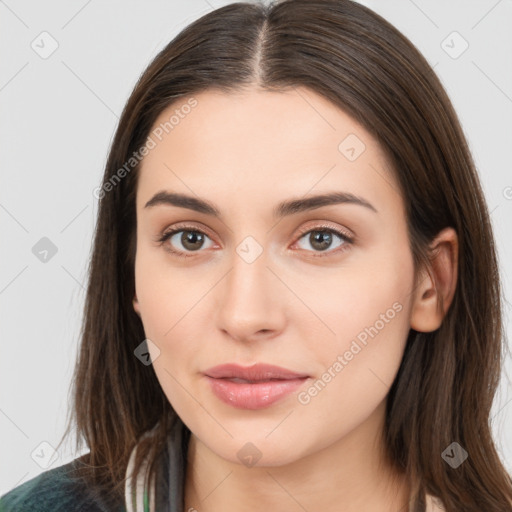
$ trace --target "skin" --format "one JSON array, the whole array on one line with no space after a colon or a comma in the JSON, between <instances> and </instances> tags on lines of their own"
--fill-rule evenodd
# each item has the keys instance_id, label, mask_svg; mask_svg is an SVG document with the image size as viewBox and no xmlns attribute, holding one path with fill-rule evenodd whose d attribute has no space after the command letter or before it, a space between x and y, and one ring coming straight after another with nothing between
<instances>
[{"instance_id":1,"label":"skin","mask_svg":"<svg viewBox=\"0 0 512 512\"><path fill-rule=\"evenodd\" d=\"M409 486L405 476L395 473L383 455L382 432L387 395L399 368L409 328L429 332L439 327L453 296L457 275L457 236L452 229L443 230L432 244L440 250L433 263L434 280L424 271L416 287L403 201L398 184L377 141L352 118L319 95L305 88L272 93L254 89L230 95L210 90L194 96L199 103L143 158L137 192L137 234L135 311L140 315L147 336L161 352L152 351L154 371L169 401L191 431L185 489L185 510L232 511L397 511L406 506ZM201 372L226 361L247 366L259 361L274 364L311 376L299 391L262 410L240 410L223 403L213 394ZM298 394L319 379L365 328L373 325L396 303L402 307L308 404L299 403ZM378 212L353 204L331 205L273 220L272 209L279 201L341 190L365 198ZM171 205L143 206L161 190L185 193L211 201L221 210L221 219ZM187 251L179 233L162 245L156 241L161 233L183 221L207 235ZM335 234L323 252L304 229L318 230L324 225L354 234L354 243L348 244ZM337 147L351 133L365 143L365 150L352 162ZM248 235L254 238L264 251L250 264L235 251ZM262 453L253 467L244 466L236 454L249 441ZM154 126L166 121L179 105L175 104L161 113ZM183 259L165 250L166 245L192 256ZM441 295L444 299L444 309L437 307Z\"/></svg>"}]
</instances>

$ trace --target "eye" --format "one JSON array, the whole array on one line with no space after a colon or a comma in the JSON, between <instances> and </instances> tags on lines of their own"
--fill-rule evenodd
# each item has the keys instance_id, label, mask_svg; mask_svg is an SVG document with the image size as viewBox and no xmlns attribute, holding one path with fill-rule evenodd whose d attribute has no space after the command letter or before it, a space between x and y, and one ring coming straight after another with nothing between
<instances>
[{"instance_id":1,"label":"eye","mask_svg":"<svg viewBox=\"0 0 512 512\"><path fill-rule=\"evenodd\" d=\"M169 240L172 242L166 245L166 250L180 257L188 257L193 256L193 254L189 255L185 253L190 252L196 252L203 247L204 243L205 237L211 240L205 233L192 226L180 226L168 231L164 232L158 240L162 245ZM181 244L182 248L174 249L171 243Z\"/></svg>"},{"instance_id":2,"label":"eye","mask_svg":"<svg viewBox=\"0 0 512 512\"><path fill-rule=\"evenodd\" d=\"M354 239L346 233L328 226L318 226L316 227L302 232L297 244L303 239L313 248L313 252L319 253L326 252L330 255L347 249L353 243ZM339 241L338 245L337 245L332 249L333 241L336 237ZM324 257L324 254L314 254L314 257Z\"/></svg>"},{"instance_id":3,"label":"eye","mask_svg":"<svg viewBox=\"0 0 512 512\"><path fill-rule=\"evenodd\" d=\"M195 255L189 253L199 252L204 246L205 238L213 242L207 234L193 226L177 226L170 230L163 233L157 240L161 245L165 245L165 250L179 257L190 257ZM354 241L353 237L346 233L328 226L323 225L307 230L302 230L297 243L299 243L304 237L313 248L313 252L321 253L326 251L328 254L337 253L347 249ZM339 239L340 243L332 250L327 251L333 243L333 236ZM176 244L181 244L181 248L175 249ZM314 257L323 257L323 254L318 254ZM169 239L171 243L165 244Z\"/></svg>"}]
</instances>

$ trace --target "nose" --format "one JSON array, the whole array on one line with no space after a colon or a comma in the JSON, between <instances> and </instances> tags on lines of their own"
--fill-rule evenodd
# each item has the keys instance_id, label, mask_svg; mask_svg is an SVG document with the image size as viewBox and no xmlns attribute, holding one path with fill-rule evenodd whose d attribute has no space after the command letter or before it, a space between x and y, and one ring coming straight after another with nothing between
<instances>
[{"instance_id":1,"label":"nose","mask_svg":"<svg viewBox=\"0 0 512 512\"><path fill-rule=\"evenodd\" d=\"M272 338L278 335L284 328L285 316L283 305L286 292L286 288L269 267L265 251L254 261L248 262L235 252L233 258L233 265L218 290L219 306L217 310L217 327L234 340L244 342Z\"/></svg>"}]
</instances>

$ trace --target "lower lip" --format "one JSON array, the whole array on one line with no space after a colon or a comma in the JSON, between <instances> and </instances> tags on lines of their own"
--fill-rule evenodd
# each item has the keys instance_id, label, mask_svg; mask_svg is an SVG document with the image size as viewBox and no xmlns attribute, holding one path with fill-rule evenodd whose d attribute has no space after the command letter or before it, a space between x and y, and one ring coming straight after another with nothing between
<instances>
[{"instance_id":1,"label":"lower lip","mask_svg":"<svg viewBox=\"0 0 512 512\"><path fill-rule=\"evenodd\" d=\"M265 382L251 383L241 383L235 382L225 379L214 378L206 376L213 392L217 397L225 403L237 408L254 410L268 407L296 390L305 383L309 377L285 380L274 380Z\"/></svg>"}]
</instances>

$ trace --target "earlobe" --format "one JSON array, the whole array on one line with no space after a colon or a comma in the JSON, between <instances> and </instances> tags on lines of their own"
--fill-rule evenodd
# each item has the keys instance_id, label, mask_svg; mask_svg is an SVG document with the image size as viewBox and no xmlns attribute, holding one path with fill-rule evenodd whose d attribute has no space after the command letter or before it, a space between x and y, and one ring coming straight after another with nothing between
<instances>
[{"instance_id":1,"label":"earlobe","mask_svg":"<svg viewBox=\"0 0 512 512\"><path fill-rule=\"evenodd\" d=\"M454 228L444 228L436 237L431 244L431 274L424 269L422 275L414 292L411 313L410 324L413 329L420 332L430 332L439 328L452 302L456 288L458 271L458 238Z\"/></svg>"}]
</instances>

